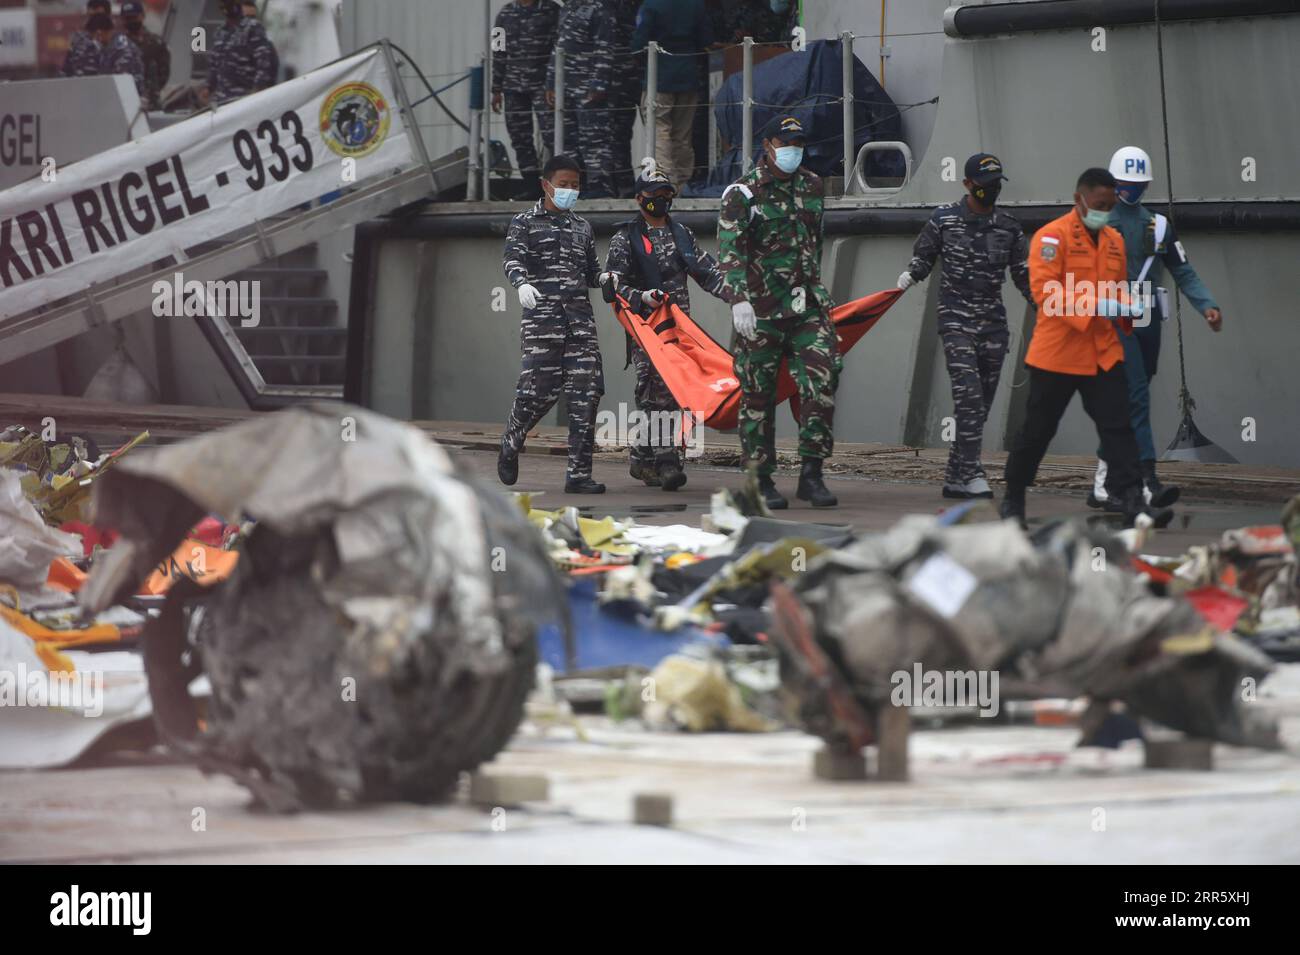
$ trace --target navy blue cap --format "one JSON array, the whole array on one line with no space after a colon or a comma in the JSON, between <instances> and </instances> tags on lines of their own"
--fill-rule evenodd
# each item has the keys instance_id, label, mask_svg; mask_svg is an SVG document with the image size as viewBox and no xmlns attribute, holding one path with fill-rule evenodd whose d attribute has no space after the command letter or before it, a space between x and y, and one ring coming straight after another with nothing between
<instances>
[{"instance_id":1,"label":"navy blue cap","mask_svg":"<svg viewBox=\"0 0 1300 955\"><path fill-rule=\"evenodd\" d=\"M656 190L665 188L671 190L675 193L676 189L669 177L660 169L647 164L643 166L636 180L635 187L636 193L650 193Z\"/></svg>"},{"instance_id":2,"label":"navy blue cap","mask_svg":"<svg viewBox=\"0 0 1300 955\"><path fill-rule=\"evenodd\" d=\"M778 115L766 124L761 138L768 140L777 139L787 144L797 140L806 140L807 136L803 124L797 117L790 115Z\"/></svg>"},{"instance_id":3,"label":"navy blue cap","mask_svg":"<svg viewBox=\"0 0 1300 955\"><path fill-rule=\"evenodd\" d=\"M995 156L985 153L979 153L970 157L965 164L965 177L978 185L987 185L999 180L1006 180L1001 162Z\"/></svg>"}]
</instances>

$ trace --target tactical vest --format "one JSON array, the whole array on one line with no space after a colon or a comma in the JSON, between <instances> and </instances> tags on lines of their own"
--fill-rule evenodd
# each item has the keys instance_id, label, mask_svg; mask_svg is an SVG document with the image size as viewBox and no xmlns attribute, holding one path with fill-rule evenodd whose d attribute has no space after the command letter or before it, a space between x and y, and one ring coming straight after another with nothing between
<instances>
[{"instance_id":1,"label":"tactical vest","mask_svg":"<svg viewBox=\"0 0 1300 955\"><path fill-rule=\"evenodd\" d=\"M631 272L627 283L643 291L662 288L663 276L649 236L645 219L641 215L619 226L624 230L629 245ZM698 269L698 261L694 255L693 246L685 227L665 216L673 236L677 262L689 276ZM626 334L625 368L631 364L632 349L634 344L632 337ZM605 300L613 301L612 291Z\"/></svg>"}]
</instances>

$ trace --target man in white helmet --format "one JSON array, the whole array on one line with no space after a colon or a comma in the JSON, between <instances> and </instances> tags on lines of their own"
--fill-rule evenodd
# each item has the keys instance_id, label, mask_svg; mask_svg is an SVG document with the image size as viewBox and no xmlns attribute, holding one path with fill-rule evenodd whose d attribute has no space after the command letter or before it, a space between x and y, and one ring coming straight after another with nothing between
<instances>
[{"instance_id":1,"label":"man in white helmet","mask_svg":"<svg viewBox=\"0 0 1300 955\"><path fill-rule=\"evenodd\" d=\"M1156 454L1151 426L1149 384L1157 369L1162 323L1169 315L1166 289L1161 287L1162 271L1166 266L1182 293L1205 318L1213 332L1221 331L1222 312L1192 266L1167 217L1149 210L1140 201L1153 178L1149 154L1137 146L1124 146L1113 153L1108 170L1117 181L1117 201L1109 223L1123 235L1126 253L1128 281L1139 283L1142 290L1151 289L1149 313L1134 321L1134 334L1119 336L1124 349L1124 364L1129 390L1131 424L1137 440L1147 503L1164 508L1177 501L1181 489L1160 483L1155 471ZM1093 489L1086 502L1092 507L1104 507L1108 498L1105 486L1107 464L1099 458Z\"/></svg>"}]
</instances>

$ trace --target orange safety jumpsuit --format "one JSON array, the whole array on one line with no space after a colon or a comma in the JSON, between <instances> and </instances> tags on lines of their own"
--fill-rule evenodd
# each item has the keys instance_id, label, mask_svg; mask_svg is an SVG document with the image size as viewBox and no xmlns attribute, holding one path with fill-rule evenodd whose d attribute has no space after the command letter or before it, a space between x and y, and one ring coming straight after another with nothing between
<instances>
[{"instance_id":1,"label":"orange safety jumpsuit","mask_svg":"<svg viewBox=\"0 0 1300 955\"><path fill-rule=\"evenodd\" d=\"M1123 359L1123 349L1114 327L1117 323L1127 335L1132 331L1131 319L1112 320L1095 315L1097 298L1113 298L1127 302L1127 269L1123 239L1116 229L1104 226L1099 232L1095 243L1074 208L1066 214L1048 223L1032 237L1029 255L1030 287L1038 308L1036 325L1024 363L1043 370L1076 375L1096 375L1099 368L1105 372Z\"/></svg>"},{"instance_id":2,"label":"orange safety jumpsuit","mask_svg":"<svg viewBox=\"0 0 1300 955\"><path fill-rule=\"evenodd\" d=\"M1022 506L1024 488L1033 484L1037 469L1074 394L1081 394L1085 410L1095 423L1105 460L1109 463L1106 486L1118 499L1140 483L1137 446L1129 420L1127 386L1122 367L1123 351L1115 326L1128 335L1133 327L1130 319L1115 320L1097 315L1099 298L1129 302L1124 242L1118 230L1103 226L1094 241L1075 209L1043 226L1031 239L1029 255L1030 285L1037 308L1036 325L1024 360L1030 371L1025 421L1011 444L1005 472L1009 499L1018 495Z\"/></svg>"}]
</instances>

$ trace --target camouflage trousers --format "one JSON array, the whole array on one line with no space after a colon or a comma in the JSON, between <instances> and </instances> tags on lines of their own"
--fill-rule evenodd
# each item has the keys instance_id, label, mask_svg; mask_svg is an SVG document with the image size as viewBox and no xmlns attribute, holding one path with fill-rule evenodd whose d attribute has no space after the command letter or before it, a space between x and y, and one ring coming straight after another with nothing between
<instances>
[{"instance_id":1,"label":"camouflage trousers","mask_svg":"<svg viewBox=\"0 0 1300 955\"><path fill-rule=\"evenodd\" d=\"M983 432L998 383L1009 340L1009 332L1004 324L978 330L947 325L939 329L951 384L956 428L955 439L951 442L944 483L960 484L985 476L980 461Z\"/></svg>"},{"instance_id":2,"label":"camouflage trousers","mask_svg":"<svg viewBox=\"0 0 1300 955\"><path fill-rule=\"evenodd\" d=\"M564 99L563 120L563 152L583 167L583 155L580 147L581 139L579 120L579 106L578 97L574 94L572 85L567 85ZM573 80L566 74L566 84L572 84ZM552 113L551 123L552 131L554 130L554 113ZM552 133L550 148L554 148L554 137Z\"/></svg>"},{"instance_id":3,"label":"camouflage trousers","mask_svg":"<svg viewBox=\"0 0 1300 955\"><path fill-rule=\"evenodd\" d=\"M647 354L639 345L633 345L631 357L635 372L635 387L634 394L636 409L648 415L679 412L679 405ZM653 469L665 464L684 465L684 455L681 448L654 442L663 436L662 428L650 427L640 443L629 447L629 455L632 463Z\"/></svg>"},{"instance_id":4,"label":"camouflage trousers","mask_svg":"<svg viewBox=\"0 0 1300 955\"><path fill-rule=\"evenodd\" d=\"M537 338L523 333L522 364L514 401L505 430L504 442L517 453L523 446L527 435L554 406L562 391L566 398L568 426L568 459L566 477L570 480L591 477L595 435L595 421L600 399L604 392L603 370L598 342L594 330L588 335L571 335L565 338Z\"/></svg>"},{"instance_id":5,"label":"camouflage trousers","mask_svg":"<svg viewBox=\"0 0 1300 955\"><path fill-rule=\"evenodd\" d=\"M833 325L827 312L811 310L799 318L776 321L759 319L754 340L738 339L734 365L742 390L739 417L739 427L742 449L747 464L756 464L760 475L771 475L776 467L774 438L769 438L769 419L775 410L778 375L784 358L794 381L799 402L799 452L801 457L823 459L832 455L834 402L842 361Z\"/></svg>"},{"instance_id":6,"label":"camouflage trousers","mask_svg":"<svg viewBox=\"0 0 1300 955\"><path fill-rule=\"evenodd\" d=\"M535 112L539 123L544 154L548 155L553 151L554 137L554 110L546 104L544 90L540 88L529 91L504 90L505 124L521 175L528 185L537 185L529 179L538 176L541 167L534 130L533 117Z\"/></svg>"},{"instance_id":7,"label":"camouflage trousers","mask_svg":"<svg viewBox=\"0 0 1300 955\"><path fill-rule=\"evenodd\" d=\"M612 145L613 177L616 195L626 198L635 196L635 175L631 144L635 122L638 117L639 81L628 88L618 90L611 103L616 109L612 111Z\"/></svg>"},{"instance_id":8,"label":"camouflage trousers","mask_svg":"<svg viewBox=\"0 0 1300 955\"><path fill-rule=\"evenodd\" d=\"M578 140L570 145L568 139L568 128L566 124L566 149L577 149L586 175L581 194L587 199L617 197L617 186L615 180L615 134L614 123L610 110L601 107L609 106L608 102L602 102L595 108L584 108L577 110Z\"/></svg>"}]
</instances>

